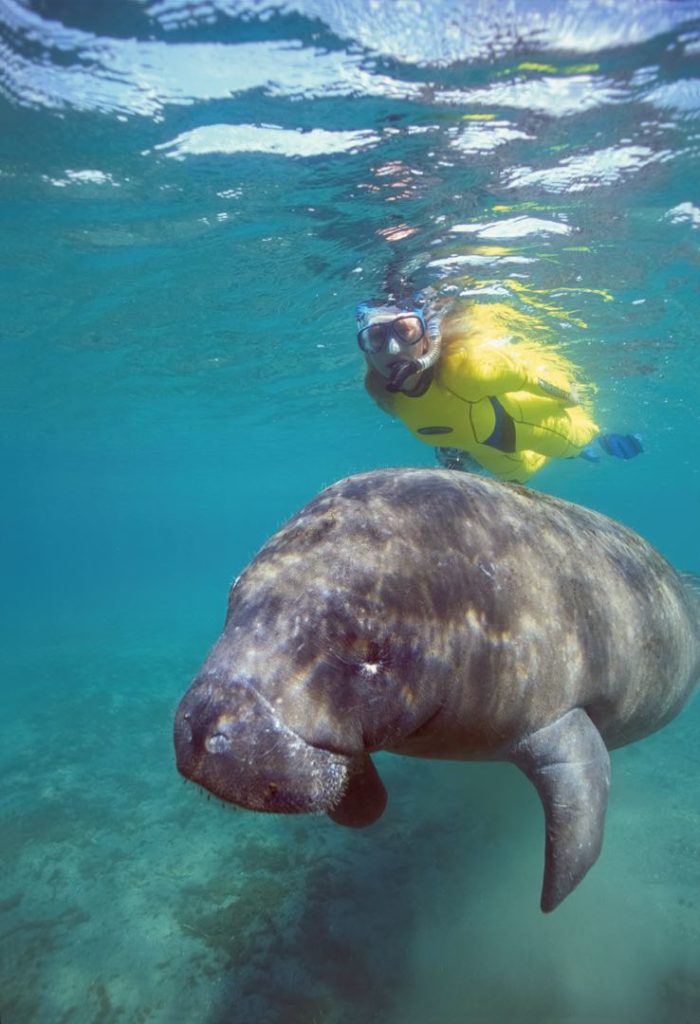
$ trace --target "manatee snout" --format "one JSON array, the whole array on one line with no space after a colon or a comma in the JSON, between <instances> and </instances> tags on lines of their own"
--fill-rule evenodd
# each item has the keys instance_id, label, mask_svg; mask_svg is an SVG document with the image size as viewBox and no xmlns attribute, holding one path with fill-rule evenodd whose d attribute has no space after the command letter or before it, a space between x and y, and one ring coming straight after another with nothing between
<instances>
[{"instance_id":1,"label":"manatee snout","mask_svg":"<svg viewBox=\"0 0 700 1024\"><path fill-rule=\"evenodd\" d=\"M245 679L223 680L215 674L205 674L196 679L179 705L175 718L174 739L177 767L181 774L205 788L222 800L253 810L280 813L329 812L340 802L348 783L349 757L312 746L283 723L270 703Z\"/></svg>"}]
</instances>

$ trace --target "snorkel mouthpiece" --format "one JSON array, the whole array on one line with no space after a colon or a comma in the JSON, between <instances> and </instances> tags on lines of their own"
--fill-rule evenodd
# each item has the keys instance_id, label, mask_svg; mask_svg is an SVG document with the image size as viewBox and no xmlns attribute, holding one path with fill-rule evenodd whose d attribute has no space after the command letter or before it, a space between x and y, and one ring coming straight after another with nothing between
<instances>
[{"instance_id":1,"label":"snorkel mouthpiece","mask_svg":"<svg viewBox=\"0 0 700 1024\"><path fill-rule=\"evenodd\" d=\"M407 379L415 374L422 372L423 368L421 359L404 359L396 362L392 368L392 372L385 385L385 390L391 393L398 393Z\"/></svg>"}]
</instances>

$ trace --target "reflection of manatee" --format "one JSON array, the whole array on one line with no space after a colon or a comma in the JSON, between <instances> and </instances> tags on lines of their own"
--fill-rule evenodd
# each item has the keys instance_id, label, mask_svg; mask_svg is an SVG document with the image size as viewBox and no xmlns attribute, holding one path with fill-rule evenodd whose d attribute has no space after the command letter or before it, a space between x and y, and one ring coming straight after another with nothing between
<instances>
[{"instance_id":1,"label":"reflection of manatee","mask_svg":"<svg viewBox=\"0 0 700 1024\"><path fill-rule=\"evenodd\" d=\"M387 795L368 754L380 750L420 757L514 762L537 787L546 817L546 853L542 908L549 912L571 892L597 858L601 845L609 781L608 749L630 743L663 726L680 711L700 673L700 601L663 558L637 535L597 513L533 492L462 473L410 469L379 471L345 479L321 493L274 535L231 589L226 627L176 712L175 743L179 771L221 798L255 810L278 812L326 811L334 821L351 826L369 825L383 813Z\"/></svg>"}]
</instances>

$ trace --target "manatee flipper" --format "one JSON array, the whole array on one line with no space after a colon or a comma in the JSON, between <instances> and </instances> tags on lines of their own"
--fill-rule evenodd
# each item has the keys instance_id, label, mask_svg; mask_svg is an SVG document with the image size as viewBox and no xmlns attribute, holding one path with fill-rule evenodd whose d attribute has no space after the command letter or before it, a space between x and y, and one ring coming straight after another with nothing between
<instances>
[{"instance_id":1,"label":"manatee flipper","mask_svg":"<svg viewBox=\"0 0 700 1024\"><path fill-rule=\"evenodd\" d=\"M362 828L372 824L383 814L387 801L386 790L370 757L365 753L354 756L350 768L349 781L341 801L327 814L334 822L348 827Z\"/></svg>"},{"instance_id":2,"label":"manatee flipper","mask_svg":"<svg viewBox=\"0 0 700 1024\"><path fill-rule=\"evenodd\" d=\"M546 839L544 877L540 908L545 912L552 911L579 883L596 860L601 850L610 777L610 761L608 751L597 729L585 711L575 708L558 720L526 737L511 750L508 758L524 772L537 789L545 812Z\"/></svg>"}]
</instances>

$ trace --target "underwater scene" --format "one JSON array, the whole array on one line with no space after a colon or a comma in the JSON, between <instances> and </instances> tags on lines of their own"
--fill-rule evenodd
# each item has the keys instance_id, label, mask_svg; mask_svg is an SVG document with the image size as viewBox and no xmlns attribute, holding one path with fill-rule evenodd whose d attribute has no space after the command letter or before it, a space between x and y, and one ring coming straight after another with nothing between
<instances>
[{"instance_id":1,"label":"underwater scene","mask_svg":"<svg viewBox=\"0 0 700 1024\"><path fill-rule=\"evenodd\" d=\"M522 330L573 364L590 414L601 431L639 440L637 457L551 458L526 486L605 514L639 533L679 570L700 574L700 4L694 0L343 0L0 0L1 566L0 1021L11 1024L700 1024L700 703L697 698L661 730L614 752L603 852L586 877L551 915L540 911L545 822L536 789L510 764L374 755L389 796L386 812L368 829L343 828L323 814L259 814L224 804L178 774L173 743L175 710L223 627L229 588L269 537L320 490L351 474L392 467L436 467L435 452L367 394L354 307L402 289L425 290L471 309L499 304ZM567 615L567 607L541 607L534 629Z\"/></svg>"}]
</instances>

